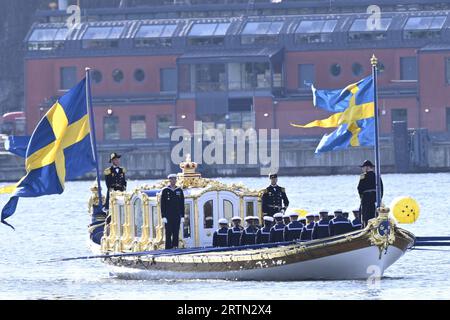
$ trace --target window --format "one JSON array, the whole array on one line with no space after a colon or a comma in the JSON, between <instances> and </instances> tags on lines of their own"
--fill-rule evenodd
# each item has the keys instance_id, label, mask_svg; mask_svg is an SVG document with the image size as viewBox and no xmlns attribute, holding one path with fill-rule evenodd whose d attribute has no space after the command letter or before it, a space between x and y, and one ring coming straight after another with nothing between
<instances>
[{"instance_id":1,"label":"window","mask_svg":"<svg viewBox=\"0 0 450 320\"><path fill-rule=\"evenodd\" d=\"M407 109L393 109L392 108L391 113L392 122L397 121L405 121L407 124Z\"/></svg>"},{"instance_id":2,"label":"window","mask_svg":"<svg viewBox=\"0 0 450 320\"><path fill-rule=\"evenodd\" d=\"M189 39L188 41L190 45L222 45L224 42L224 37L231 23L195 23L192 27L189 33Z\"/></svg>"},{"instance_id":3,"label":"window","mask_svg":"<svg viewBox=\"0 0 450 320\"><path fill-rule=\"evenodd\" d=\"M446 83L449 84L450 84L450 58L446 58Z\"/></svg>"},{"instance_id":4,"label":"window","mask_svg":"<svg viewBox=\"0 0 450 320\"><path fill-rule=\"evenodd\" d=\"M156 227L158 224L158 216L157 207L153 205L151 207L151 237L156 237Z\"/></svg>"},{"instance_id":5,"label":"window","mask_svg":"<svg viewBox=\"0 0 450 320\"><path fill-rule=\"evenodd\" d=\"M88 49L98 48L101 49L110 48L114 48L118 47L119 42L118 41L120 37L124 30L124 26L104 27L94 27L90 26L86 31L82 38L83 42L83 48Z\"/></svg>"},{"instance_id":6,"label":"window","mask_svg":"<svg viewBox=\"0 0 450 320\"><path fill-rule=\"evenodd\" d=\"M103 77L101 72L98 70L93 70L91 73L93 82L96 84L99 84L102 80Z\"/></svg>"},{"instance_id":7,"label":"window","mask_svg":"<svg viewBox=\"0 0 450 320\"><path fill-rule=\"evenodd\" d=\"M356 19L350 28L348 36L349 41L373 41L384 40L388 37L386 32L392 22L392 18L381 18L379 24L368 24L368 20L370 23L371 19Z\"/></svg>"},{"instance_id":8,"label":"window","mask_svg":"<svg viewBox=\"0 0 450 320\"><path fill-rule=\"evenodd\" d=\"M104 118L104 139L107 140L118 140L120 139L119 128L119 118L115 116L109 116Z\"/></svg>"},{"instance_id":9,"label":"window","mask_svg":"<svg viewBox=\"0 0 450 320\"><path fill-rule=\"evenodd\" d=\"M135 47L155 47L159 46L164 47L168 47L172 46L172 38L175 32L177 25L175 24L168 25L142 25L138 31L135 37Z\"/></svg>"},{"instance_id":10,"label":"window","mask_svg":"<svg viewBox=\"0 0 450 320\"><path fill-rule=\"evenodd\" d=\"M248 22L245 27L242 33L241 40L241 44L274 44L278 42L278 37L277 37L280 32L283 25L283 21L274 21L272 22Z\"/></svg>"},{"instance_id":11,"label":"window","mask_svg":"<svg viewBox=\"0 0 450 320\"><path fill-rule=\"evenodd\" d=\"M336 77L340 75L341 73L341 66L338 64L333 64L330 68L330 73L334 76Z\"/></svg>"},{"instance_id":12,"label":"window","mask_svg":"<svg viewBox=\"0 0 450 320\"><path fill-rule=\"evenodd\" d=\"M306 88L310 89L315 80L315 72L314 65L312 64L301 64L299 65L298 66L298 88Z\"/></svg>"},{"instance_id":13,"label":"window","mask_svg":"<svg viewBox=\"0 0 450 320\"><path fill-rule=\"evenodd\" d=\"M191 206L189 203L185 203L185 212L184 216L183 233L183 238L186 239L191 237Z\"/></svg>"},{"instance_id":14,"label":"window","mask_svg":"<svg viewBox=\"0 0 450 320\"><path fill-rule=\"evenodd\" d=\"M448 106L446 109L446 127L447 131L449 131L450 133L450 109Z\"/></svg>"},{"instance_id":15,"label":"window","mask_svg":"<svg viewBox=\"0 0 450 320\"><path fill-rule=\"evenodd\" d=\"M60 89L62 90L66 90L70 89L76 85L77 81L77 71L76 67L61 67L60 70Z\"/></svg>"},{"instance_id":16,"label":"window","mask_svg":"<svg viewBox=\"0 0 450 320\"><path fill-rule=\"evenodd\" d=\"M170 115L162 115L157 117L157 135L159 139L166 139L170 138L170 127L172 124L172 116Z\"/></svg>"},{"instance_id":17,"label":"window","mask_svg":"<svg viewBox=\"0 0 450 320\"><path fill-rule=\"evenodd\" d=\"M216 63L212 64L197 64L193 65L194 71L195 83L195 87L196 91L200 91L204 92L211 91L225 91L226 87L226 79L225 64Z\"/></svg>"},{"instance_id":18,"label":"window","mask_svg":"<svg viewBox=\"0 0 450 320\"><path fill-rule=\"evenodd\" d=\"M363 72L363 68L361 64L359 63L353 63L352 66L352 72L354 76L360 76Z\"/></svg>"},{"instance_id":19,"label":"window","mask_svg":"<svg viewBox=\"0 0 450 320\"><path fill-rule=\"evenodd\" d=\"M233 216L233 204L232 202L228 200L224 200L223 203L223 217L229 221L231 221L231 219Z\"/></svg>"},{"instance_id":20,"label":"window","mask_svg":"<svg viewBox=\"0 0 450 320\"><path fill-rule=\"evenodd\" d=\"M400 60L400 79L403 80L417 80L417 66L416 57L401 57Z\"/></svg>"},{"instance_id":21,"label":"window","mask_svg":"<svg viewBox=\"0 0 450 320\"><path fill-rule=\"evenodd\" d=\"M113 71L112 75L113 79L116 83L120 83L124 79L124 75L122 70L117 69Z\"/></svg>"},{"instance_id":22,"label":"window","mask_svg":"<svg viewBox=\"0 0 450 320\"><path fill-rule=\"evenodd\" d=\"M32 51L35 50L50 50L62 48L64 47L64 42L68 37L69 33L69 29L65 28L47 28L45 29L35 29L32 33L28 41L28 50Z\"/></svg>"},{"instance_id":23,"label":"window","mask_svg":"<svg viewBox=\"0 0 450 320\"><path fill-rule=\"evenodd\" d=\"M230 126L231 129L241 129L246 130L251 128L255 128L255 114L253 111L253 98L235 98L233 99L229 99L228 104L228 108L229 114L228 114Z\"/></svg>"},{"instance_id":24,"label":"window","mask_svg":"<svg viewBox=\"0 0 450 320\"><path fill-rule=\"evenodd\" d=\"M138 70L135 70L134 74L134 78L136 81L141 82L145 80L145 71L141 69L136 69Z\"/></svg>"},{"instance_id":25,"label":"window","mask_svg":"<svg viewBox=\"0 0 450 320\"><path fill-rule=\"evenodd\" d=\"M160 85L161 86L160 91L163 92L176 92L177 84L176 73L176 69L174 68L168 68L164 69L160 69Z\"/></svg>"},{"instance_id":26,"label":"window","mask_svg":"<svg viewBox=\"0 0 450 320\"><path fill-rule=\"evenodd\" d=\"M271 87L271 71L269 63L250 63L232 63L228 64L228 86L229 90L241 90L262 89L266 89Z\"/></svg>"},{"instance_id":27,"label":"window","mask_svg":"<svg viewBox=\"0 0 450 320\"><path fill-rule=\"evenodd\" d=\"M432 17L428 16L429 17L410 17L407 21L405 26L403 35L404 39L427 39L440 38L441 34L441 30L446 20L446 16L436 16Z\"/></svg>"},{"instance_id":28,"label":"window","mask_svg":"<svg viewBox=\"0 0 450 320\"><path fill-rule=\"evenodd\" d=\"M209 229L213 228L214 224L213 213L213 200L210 200L206 202L203 207L204 221L204 227L205 229Z\"/></svg>"},{"instance_id":29,"label":"window","mask_svg":"<svg viewBox=\"0 0 450 320\"><path fill-rule=\"evenodd\" d=\"M131 139L135 140L136 139L147 139L146 122L145 116L131 116L130 123L131 121Z\"/></svg>"},{"instance_id":30,"label":"window","mask_svg":"<svg viewBox=\"0 0 450 320\"><path fill-rule=\"evenodd\" d=\"M141 237L142 235L143 220L142 203L141 199L137 198L134 202L133 206L134 216L134 236L137 237Z\"/></svg>"},{"instance_id":31,"label":"window","mask_svg":"<svg viewBox=\"0 0 450 320\"><path fill-rule=\"evenodd\" d=\"M331 35L335 28L338 20L302 20L298 26L295 32L295 42L300 44L309 43L326 43L332 41Z\"/></svg>"},{"instance_id":32,"label":"window","mask_svg":"<svg viewBox=\"0 0 450 320\"><path fill-rule=\"evenodd\" d=\"M255 209L254 202L246 202L246 216L253 216L257 215L255 213Z\"/></svg>"}]
</instances>

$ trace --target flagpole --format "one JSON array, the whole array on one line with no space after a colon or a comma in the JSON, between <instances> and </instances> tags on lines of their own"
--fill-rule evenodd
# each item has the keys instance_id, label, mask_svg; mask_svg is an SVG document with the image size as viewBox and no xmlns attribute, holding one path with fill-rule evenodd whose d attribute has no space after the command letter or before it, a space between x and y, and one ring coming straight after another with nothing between
<instances>
[{"instance_id":1,"label":"flagpole","mask_svg":"<svg viewBox=\"0 0 450 320\"><path fill-rule=\"evenodd\" d=\"M100 178L100 174L98 162L98 156L95 129L95 125L94 114L92 106L91 84L90 73L91 69L87 67L85 70L86 72L86 93L87 111L88 111L91 130L91 145L95 164L97 180L98 197L99 201L98 210L100 212L102 208L102 199ZM94 213L98 213L95 211L94 209Z\"/></svg>"},{"instance_id":2,"label":"flagpole","mask_svg":"<svg viewBox=\"0 0 450 320\"><path fill-rule=\"evenodd\" d=\"M379 111L378 107L377 84L377 70L378 60L373 53L371 60L372 70L372 74L374 85L374 98L375 120L375 161L376 173L375 171L376 177L376 208L381 208L381 179L380 158L379 135Z\"/></svg>"}]
</instances>

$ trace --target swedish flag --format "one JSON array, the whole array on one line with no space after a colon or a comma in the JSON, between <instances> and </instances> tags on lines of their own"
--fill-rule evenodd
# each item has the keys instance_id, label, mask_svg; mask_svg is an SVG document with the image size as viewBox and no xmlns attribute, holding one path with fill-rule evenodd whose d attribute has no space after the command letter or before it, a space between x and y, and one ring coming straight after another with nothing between
<instances>
[{"instance_id":1,"label":"swedish flag","mask_svg":"<svg viewBox=\"0 0 450 320\"><path fill-rule=\"evenodd\" d=\"M317 90L312 86L314 106L318 107L327 111L334 112L329 118L321 120L316 120L305 125L291 124L293 126L301 128L321 127L326 128L338 128L330 134L324 135L315 151L317 153L345 149L351 146L373 146L375 142L375 131L374 84L373 77L370 76L352 84L341 90Z\"/></svg>"},{"instance_id":2,"label":"swedish flag","mask_svg":"<svg viewBox=\"0 0 450 320\"><path fill-rule=\"evenodd\" d=\"M26 153L25 169L27 173L17 184L9 188L10 193L14 193L2 210L1 222L8 225L5 220L15 213L19 197L36 197L53 194L61 194L64 190L64 184L66 180L78 177L95 168L95 163L91 143L89 119L87 111L86 95L86 79L84 79L56 102L39 123L31 137Z\"/></svg>"}]
</instances>

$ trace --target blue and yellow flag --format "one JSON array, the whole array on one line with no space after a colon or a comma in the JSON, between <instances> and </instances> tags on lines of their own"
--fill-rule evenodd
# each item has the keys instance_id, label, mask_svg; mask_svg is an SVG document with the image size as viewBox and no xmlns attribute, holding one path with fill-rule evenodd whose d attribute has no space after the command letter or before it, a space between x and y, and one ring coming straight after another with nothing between
<instances>
[{"instance_id":1,"label":"blue and yellow flag","mask_svg":"<svg viewBox=\"0 0 450 320\"><path fill-rule=\"evenodd\" d=\"M19 197L37 197L45 195L60 194L64 191L64 184L66 180L78 177L92 170L95 166L91 143L89 119L87 112L86 93L86 79L84 79L56 102L39 123L31 137L26 153L25 167L27 174L15 185L2 188L3 193L14 193L3 209L1 216L1 222L8 225L5 220L15 213Z\"/></svg>"},{"instance_id":2,"label":"blue and yellow flag","mask_svg":"<svg viewBox=\"0 0 450 320\"><path fill-rule=\"evenodd\" d=\"M316 120L305 125L291 124L292 126L302 128L322 127L323 128L337 128L334 132L324 135L316 149L315 153L339 150L348 148L350 146L373 146L375 138L374 112L374 87L372 75L355 83L349 85L342 90L317 90L312 86L314 106L318 107L327 111L334 112L329 118L321 120Z\"/></svg>"}]
</instances>

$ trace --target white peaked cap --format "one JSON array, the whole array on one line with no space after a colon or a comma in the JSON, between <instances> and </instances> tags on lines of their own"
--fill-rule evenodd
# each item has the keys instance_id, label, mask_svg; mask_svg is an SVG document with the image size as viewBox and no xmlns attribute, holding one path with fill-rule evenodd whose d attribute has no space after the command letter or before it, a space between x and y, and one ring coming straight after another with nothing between
<instances>
[{"instance_id":1,"label":"white peaked cap","mask_svg":"<svg viewBox=\"0 0 450 320\"><path fill-rule=\"evenodd\" d=\"M175 178L177 178L177 175L175 174L170 174L169 176L168 174L168 179Z\"/></svg>"},{"instance_id":2,"label":"white peaked cap","mask_svg":"<svg viewBox=\"0 0 450 320\"><path fill-rule=\"evenodd\" d=\"M277 213L272 216L275 218L282 218L283 216L283 214L281 213Z\"/></svg>"},{"instance_id":3,"label":"white peaked cap","mask_svg":"<svg viewBox=\"0 0 450 320\"><path fill-rule=\"evenodd\" d=\"M242 220L241 217L237 216L233 216L235 217L232 217L231 221L232 219L232 221L239 220L241 221Z\"/></svg>"},{"instance_id":4,"label":"white peaked cap","mask_svg":"<svg viewBox=\"0 0 450 320\"><path fill-rule=\"evenodd\" d=\"M273 217L268 216L264 216L263 220L264 218L264 221L268 221L273 222L274 221Z\"/></svg>"},{"instance_id":5,"label":"white peaked cap","mask_svg":"<svg viewBox=\"0 0 450 320\"><path fill-rule=\"evenodd\" d=\"M219 224L228 224L228 223L227 219L223 218L219 220Z\"/></svg>"},{"instance_id":6,"label":"white peaked cap","mask_svg":"<svg viewBox=\"0 0 450 320\"><path fill-rule=\"evenodd\" d=\"M315 213L309 213L305 216L308 217L315 217L317 215ZM318 217L320 215L318 214L317 214Z\"/></svg>"},{"instance_id":7,"label":"white peaked cap","mask_svg":"<svg viewBox=\"0 0 450 320\"><path fill-rule=\"evenodd\" d=\"M297 216L298 218L298 213L294 212L292 212L288 215L291 216Z\"/></svg>"}]
</instances>

